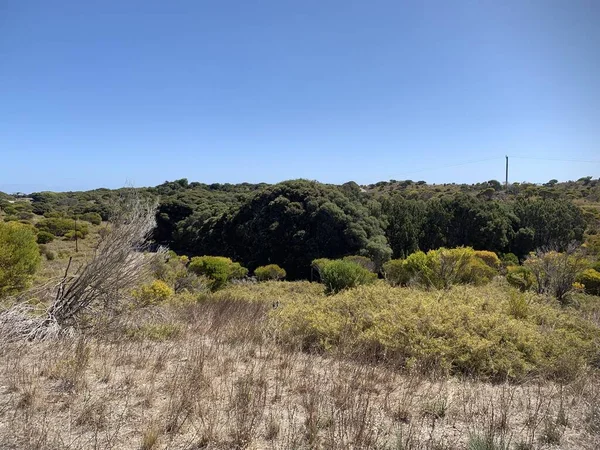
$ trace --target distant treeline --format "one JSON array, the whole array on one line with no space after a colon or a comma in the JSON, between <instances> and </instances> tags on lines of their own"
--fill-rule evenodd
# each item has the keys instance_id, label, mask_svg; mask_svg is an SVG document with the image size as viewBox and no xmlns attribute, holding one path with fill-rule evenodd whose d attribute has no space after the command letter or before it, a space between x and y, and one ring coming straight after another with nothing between
<instances>
[{"instance_id":1,"label":"distant treeline","mask_svg":"<svg viewBox=\"0 0 600 450\"><path fill-rule=\"evenodd\" d=\"M158 244L167 245L179 254L227 256L249 268L275 263L286 269L289 279L309 277L311 261L317 258L338 258L348 255L367 255L378 267L391 258L401 258L417 250L464 246L501 253L514 253L520 258L539 247L552 246L559 249L574 241L583 242L585 233L597 234L599 221L600 181L587 177L574 182L558 183L553 180L543 185L512 184L507 191L495 180L474 185L428 185L423 182L394 181L363 187L351 182L341 185L332 185L304 180L291 180L274 185L260 184L212 184L190 183L185 179L165 183L153 188L139 188L141 194L159 198L155 239ZM30 211L44 215L62 213L67 216L97 213L108 219L111 201L124 190L97 189L93 191L60 193L44 192L31 194ZM6 199L0 199L0 206L9 214L16 204L8 204Z\"/></svg>"}]
</instances>

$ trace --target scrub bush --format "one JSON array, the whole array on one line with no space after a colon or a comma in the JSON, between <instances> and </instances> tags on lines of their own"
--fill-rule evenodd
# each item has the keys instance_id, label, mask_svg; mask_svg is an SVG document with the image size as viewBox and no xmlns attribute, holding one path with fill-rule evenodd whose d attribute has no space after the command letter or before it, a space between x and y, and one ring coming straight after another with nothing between
<instances>
[{"instance_id":1,"label":"scrub bush","mask_svg":"<svg viewBox=\"0 0 600 450\"><path fill-rule=\"evenodd\" d=\"M254 274L259 281L278 280L283 280L286 276L286 271L278 265L274 264L259 267L254 270Z\"/></svg>"},{"instance_id":2,"label":"scrub bush","mask_svg":"<svg viewBox=\"0 0 600 450\"><path fill-rule=\"evenodd\" d=\"M336 293L346 289L353 288L360 285L373 283L377 279L377 275L373 273L356 263L343 260L334 260L325 264L322 270L321 276L321 280L325 286L326 294Z\"/></svg>"},{"instance_id":3,"label":"scrub bush","mask_svg":"<svg viewBox=\"0 0 600 450\"><path fill-rule=\"evenodd\" d=\"M46 231L39 231L37 235L37 243L40 244L46 244L53 241L55 236L51 233Z\"/></svg>"},{"instance_id":4,"label":"scrub bush","mask_svg":"<svg viewBox=\"0 0 600 450\"><path fill-rule=\"evenodd\" d=\"M159 280L154 280L149 284L141 286L140 288L133 291L132 294L138 306L157 305L163 303L173 296L174 292L172 288L163 281Z\"/></svg>"},{"instance_id":5,"label":"scrub bush","mask_svg":"<svg viewBox=\"0 0 600 450\"><path fill-rule=\"evenodd\" d=\"M7 223L0 223L0 297L18 292L28 287L40 263L41 257L38 245L36 241L36 234L34 229L30 226L25 225L13 222Z\"/></svg>"},{"instance_id":6,"label":"scrub bush","mask_svg":"<svg viewBox=\"0 0 600 450\"><path fill-rule=\"evenodd\" d=\"M585 292L592 295L600 295L600 272L594 269L587 269L580 274L577 278L578 283L584 284Z\"/></svg>"},{"instance_id":7,"label":"scrub bush","mask_svg":"<svg viewBox=\"0 0 600 450\"><path fill-rule=\"evenodd\" d=\"M486 286L456 286L443 294L411 288L394 288L381 283L343 291L330 296L306 295L291 301L282 301L280 307L271 311L271 317L283 343L309 351L334 351L363 360L375 360L402 367L417 368L427 372L438 370L452 374L463 374L497 380L517 380L528 375L541 375L548 378L565 380L572 379L588 364L593 364L599 356L600 331L594 325L568 310L558 308L547 302L546 298L532 293L520 294L511 288L492 283Z\"/></svg>"},{"instance_id":8,"label":"scrub bush","mask_svg":"<svg viewBox=\"0 0 600 450\"><path fill-rule=\"evenodd\" d=\"M228 281L245 277L249 271L246 268L226 257L214 256L203 256L199 257L193 257L190 262L188 268L193 274L205 276L211 281L211 290L214 291L224 286Z\"/></svg>"}]
</instances>

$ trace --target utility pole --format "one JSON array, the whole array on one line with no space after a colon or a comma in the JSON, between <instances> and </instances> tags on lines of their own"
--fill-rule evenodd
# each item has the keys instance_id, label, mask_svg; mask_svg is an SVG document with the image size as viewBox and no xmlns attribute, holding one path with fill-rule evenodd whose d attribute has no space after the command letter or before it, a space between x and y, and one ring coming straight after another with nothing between
<instances>
[{"instance_id":1,"label":"utility pole","mask_svg":"<svg viewBox=\"0 0 600 450\"><path fill-rule=\"evenodd\" d=\"M508 181L509 167L509 163L508 156L506 156L506 167L505 184L505 188L507 191L508 187Z\"/></svg>"},{"instance_id":2,"label":"utility pole","mask_svg":"<svg viewBox=\"0 0 600 450\"><path fill-rule=\"evenodd\" d=\"M75 248L76 254L78 251L78 215L76 215L75 218Z\"/></svg>"}]
</instances>

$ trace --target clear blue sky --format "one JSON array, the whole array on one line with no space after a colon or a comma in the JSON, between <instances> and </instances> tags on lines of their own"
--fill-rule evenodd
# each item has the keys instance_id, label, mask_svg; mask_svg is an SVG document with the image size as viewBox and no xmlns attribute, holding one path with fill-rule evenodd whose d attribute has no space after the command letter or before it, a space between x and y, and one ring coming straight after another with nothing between
<instances>
[{"instance_id":1,"label":"clear blue sky","mask_svg":"<svg viewBox=\"0 0 600 450\"><path fill-rule=\"evenodd\" d=\"M392 1L122 1L53 1L1 0L0 5L0 191L17 191L87 189L99 187L146 186L184 177L198 182L274 182L297 177L337 183L353 180L362 184L391 179L422 179L432 182L472 182L504 178L504 155L592 161L600 159L600 2L596 0ZM600 164L590 163L515 159L511 161L511 180L536 182L600 176ZM496 160L454 167L445 166L490 158Z\"/></svg>"}]
</instances>

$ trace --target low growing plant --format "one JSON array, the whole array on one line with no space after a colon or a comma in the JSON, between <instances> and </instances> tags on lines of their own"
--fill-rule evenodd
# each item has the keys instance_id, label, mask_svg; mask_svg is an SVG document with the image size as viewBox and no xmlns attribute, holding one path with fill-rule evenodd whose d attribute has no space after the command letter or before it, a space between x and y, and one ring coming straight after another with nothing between
<instances>
[{"instance_id":1,"label":"low growing plant","mask_svg":"<svg viewBox=\"0 0 600 450\"><path fill-rule=\"evenodd\" d=\"M218 256L203 256L192 258L189 264L188 269L197 275L202 275L211 280L211 290L215 291L224 286L228 281L245 277L249 273L247 269L243 267L238 263L233 261L229 258Z\"/></svg>"},{"instance_id":2,"label":"low growing plant","mask_svg":"<svg viewBox=\"0 0 600 450\"><path fill-rule=\"evenodd\" d=\"M377 275L373 273L356 263L343 260L333 260L324 265L321 276L321 280L325 286L327 294L337 293L343 290L366 284L371 284L377 279Z\"/></svg>"},{"instance_id":3,"label":"low growing plant","mask_svg":"<svg viewBox=\"0 0 600 450\"><path fill-rule=\"evenodd\" d=\"M259 267L254 270L254 274L259 281L280 280L284 279L286 276L286 271L278 265L274 264L270 264L268 265Z\"/></svg>"}]
</instances>

